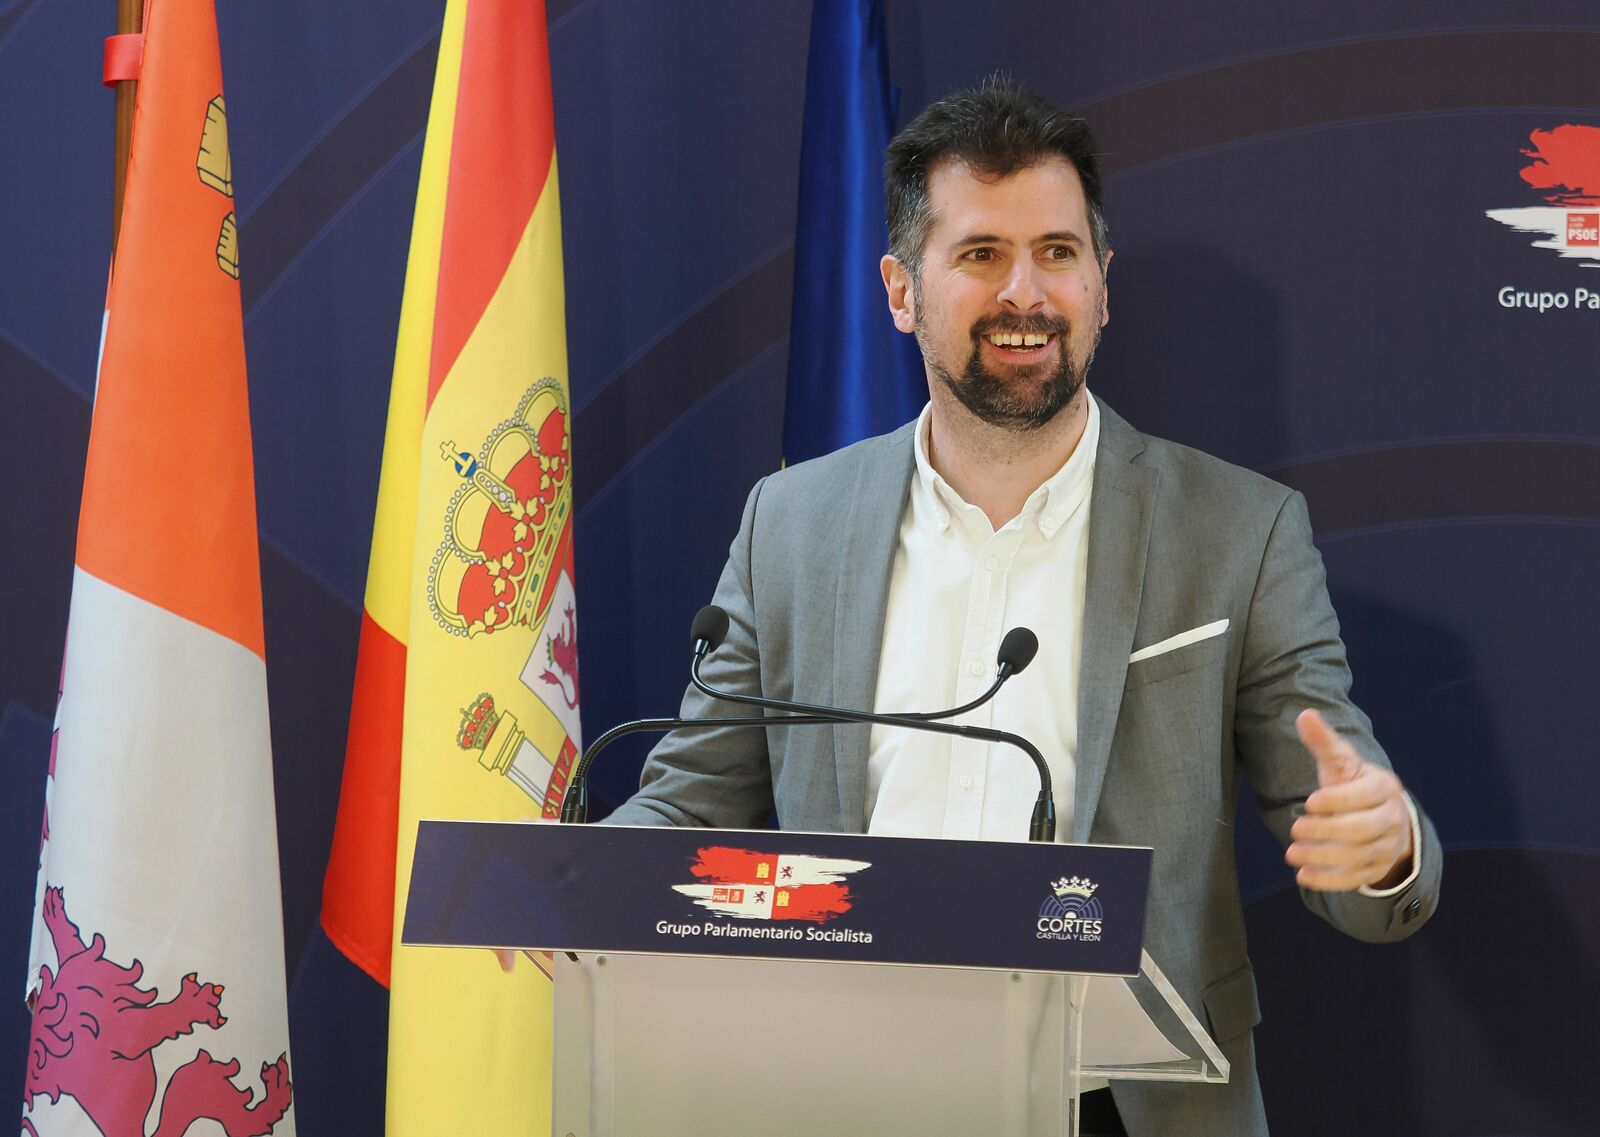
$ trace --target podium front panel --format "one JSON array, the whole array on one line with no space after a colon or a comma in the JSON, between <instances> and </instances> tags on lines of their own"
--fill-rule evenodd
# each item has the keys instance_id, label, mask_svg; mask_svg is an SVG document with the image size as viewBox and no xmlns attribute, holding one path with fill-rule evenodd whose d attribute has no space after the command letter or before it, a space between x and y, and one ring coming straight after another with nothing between
<instances>
[{"instance_id":1,"label":"podium front panel","mask_svg":"<svg viewBox=\"0 0 1600 1137\"><path fill-rule=\"evenodd\" d=\"M556 1042L553 1133L560 1137L704 1137L713 1134L759 1134L763 1137L879 1137L914 1132L920 1137L1057 1137L1068 1132L1075 1087L1064 1027L1073 1020L1065 1006L1073 985L1088 982L1074 976L739 959L559 954L556 958Z\"/></svg>"},{"instance_id":2,"label":"podium front panel","mask_svg":"<svg viewBox=\"0 0 1600 1137\"><path fill-rule=\"evenodd\" d=\"M415 945L533 947L554 950L676 954L1134 976L1139 971L1151 861L1147 848L930 839L791 832L423 821L419 829L402 942Z\"/></svg>"}]
</instances>

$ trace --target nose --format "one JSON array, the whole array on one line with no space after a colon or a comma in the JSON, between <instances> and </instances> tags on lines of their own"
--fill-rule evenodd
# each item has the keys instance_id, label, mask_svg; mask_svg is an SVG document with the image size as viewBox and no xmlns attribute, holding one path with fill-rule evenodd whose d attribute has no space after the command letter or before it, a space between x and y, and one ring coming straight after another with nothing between
<instances>
[{"instance_id":1,"label":"nose","mask_svg":"<svg viewBox=\"0 0 1600 1137\"><path fill-rule=\"evenodd\" d=\"M997 296L1001 304L1013 311L1025 314L1042 308L1046 298L1038 267L1031 258L1018 258L1011 267Z\"/></svg>"}]
</instances>

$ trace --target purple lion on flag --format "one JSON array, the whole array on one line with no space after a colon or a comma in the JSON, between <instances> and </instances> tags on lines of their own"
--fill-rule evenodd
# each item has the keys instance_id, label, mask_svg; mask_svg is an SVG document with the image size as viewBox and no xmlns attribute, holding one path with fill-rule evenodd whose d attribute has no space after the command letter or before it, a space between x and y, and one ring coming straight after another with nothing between
<instances>
[{"instance_id":1,"label":"purple lion on flag","mask_svg":"<svg viewBox=\"0 0 1600 1137\"><path fill-rule=\"evenodd\" d=\"M87 945L68 916L61 888L48 888L42 914L54 944L59 969L44 967L34 1005L24 1104L30 1111L36 1094L57 1103L63 1095L73 1097L104 1137L145 1137L144 1124L158 1093L154 1048L202 1026L220 1028L227 1020L221 1013L222 985L199 982L194 972L182 978L178 994L163 1004L156 990L137 986L144 970L137 958L127 968L105 958L106 942L98 932ZM229 1137L266 1137L288 1110L293 1094L286 1054L260 1068L264 1095L252 1104L254 1092L232 1084L241 1066L237 1059L218 1061L202 1048L193 1059L173 1072L162 1093L156 1129L150 1137L180 1137L200 1118L218 1121ZM41 1136L26 1117L21 1126L33 1137Z\"/></svg>"}]
</instances>

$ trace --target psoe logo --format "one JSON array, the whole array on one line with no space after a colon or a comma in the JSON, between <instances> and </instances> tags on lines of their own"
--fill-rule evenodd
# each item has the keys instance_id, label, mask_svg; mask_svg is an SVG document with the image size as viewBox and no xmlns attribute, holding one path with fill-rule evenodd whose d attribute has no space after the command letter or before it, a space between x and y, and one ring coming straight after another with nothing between
<instances>
[{"instance_id":1,"label":"psoe logo","mask_svg":"<svg viewBox=\"0 0 1600 1137\"><path fill-rule=\"evenodd\" d=\"M1522 153L1529 160L1519 173L1525 183L1542 193L1546 205L1486 210L1486 215L1520 233L1537 235L1532 246L1555 251L1560 257L1578 260L1584 268L1600 268L1600 127L1565 123L1550 130L1533 130Z\"/></svg>"},{"instance_id":2,"label":"psoe logo","mask_svg":"<svg viewBox=\"0 0 1600 1137\"><path fill-rule=\"evenodd\" d=\"M1102 907L1095 894L1099 886L1086 877L1061 877L1051 884L1051 892L1040 907L1036 927L1036 938L1077 942L1098 942L1101 938L1104 920Z\"/></svg>"}]
</instances>

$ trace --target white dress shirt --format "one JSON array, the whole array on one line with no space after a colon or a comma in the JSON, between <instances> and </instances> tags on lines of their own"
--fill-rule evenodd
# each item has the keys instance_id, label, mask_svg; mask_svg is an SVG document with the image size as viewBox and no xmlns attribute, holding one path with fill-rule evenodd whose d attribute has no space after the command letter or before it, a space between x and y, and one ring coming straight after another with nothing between
<instances>
[{"instance_id":1,"label":"white dress shirt","mask_svg":"<svg viewBox=\"0 0 1600 1137\"><path fill-rule=\"evenodd\" d=\"M925 407L915 428L915 474L899 531L891 578L874 705L879 713L934 710L967 702L985 690L994 679L996 654L1006 630L1024 625L1037 633L1040 651L1031 665L986 705L954 721L1000 728L1028 739L1043 752L1051 772L1058 817L1057 841L1069 841L1073 826L1077 723L1090 501L1101 422L1097 402L1089 395L1086 429L1066 463L1028 498L1019 514L996 532L982 510L964 501L934 469L928 457L931 407ZM1007 745L875 725L870 732L867 797L868 831L875 834L1024 840L1039 785L1035 766L1023 752ZM1412 872L1391 889L1360 888L1368 896L1391 896L1410 886L1420 873L1420 824L1414 805L1406 794L1414 852ZM1221 621L1187 634L1214 633L1227 625Z\"/></svg>"},{"instance_id":2,"label":"white dress shirt","mask_svg":"<svg viewBox=\"0 0 1600 1137\"><path fill-rule=\"evenodd\" d=\"M964 501L935 470L927 457L931 410L925 407L915 428L915 471L893 563L874 705L878 712L935 710L969 701L992 684L1000 640L1014 626L1030 627L1039 637L1039 653L1026 671L1010 680L995 700L955 721L993 727L1022 735L1041 749L1051 770L1058 813L1057 840L1071 839L1089 507L1101 416L1091 396L1084 432L1068 461L1030 496L1017 516L996 531L982 510ZM1024 840L1039 785L1037 770L1024 752L1006 745L894 728L871 728L867 797L868 831L880 834Z\"/></svg>"}]
</instances>

